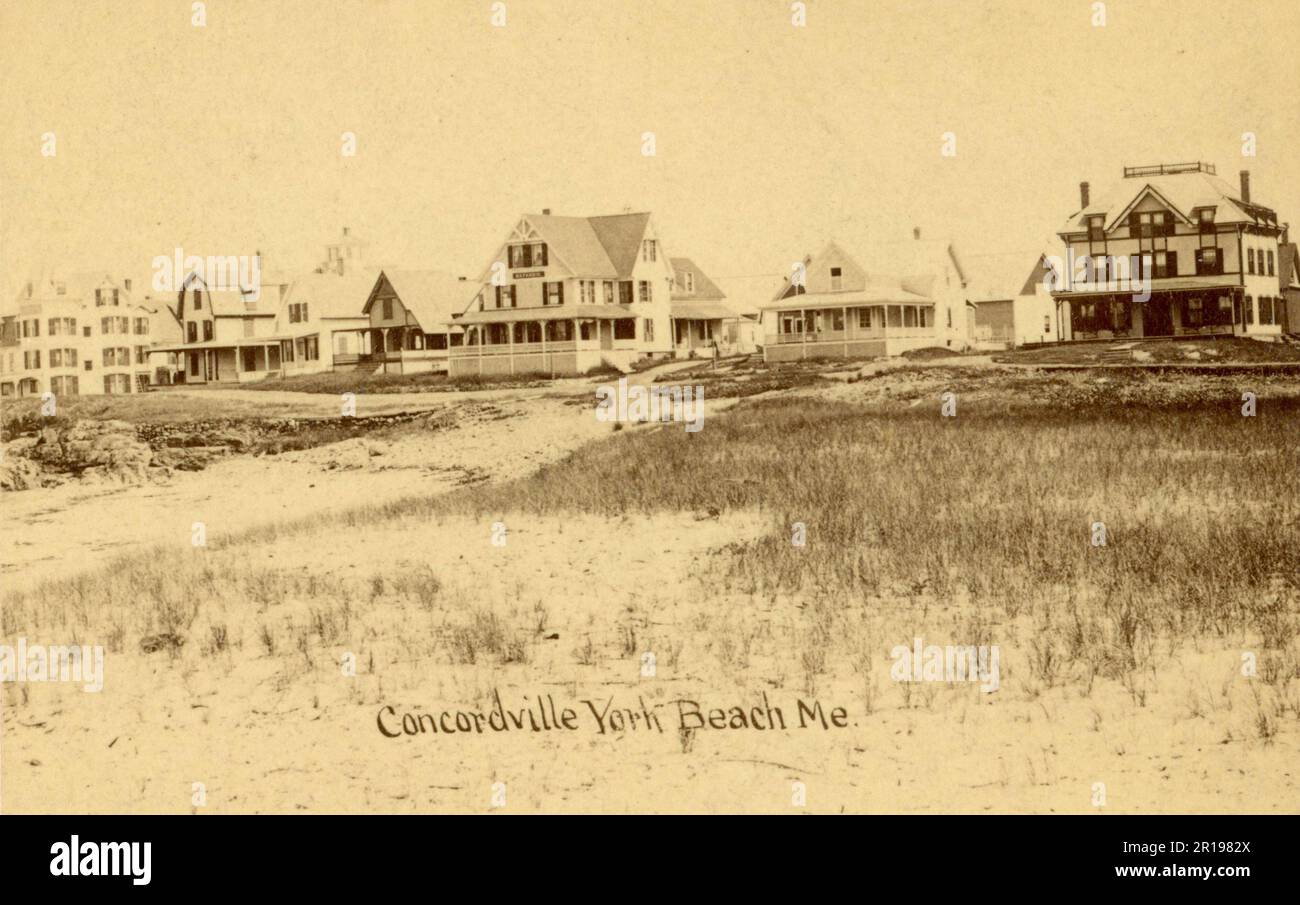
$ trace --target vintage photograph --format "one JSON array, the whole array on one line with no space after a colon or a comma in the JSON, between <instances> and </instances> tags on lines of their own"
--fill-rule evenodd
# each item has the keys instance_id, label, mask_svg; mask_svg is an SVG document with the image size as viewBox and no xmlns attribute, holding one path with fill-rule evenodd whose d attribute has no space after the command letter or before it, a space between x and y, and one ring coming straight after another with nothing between
<instances>
[{"instance_id":1,"label":"vintage photograph","mask_svg":"<svg viewBox=\"0 0 1300 905\"><path fill-rule=\"evenodd\" d=\"M1288 0L0 0L4 84L0 105L0 814L943 814L1293 815L1300 811L1300 250L1300 10ZM51 861L51 874L106 871L74 838Z\"/></svg>"}]
</instances>

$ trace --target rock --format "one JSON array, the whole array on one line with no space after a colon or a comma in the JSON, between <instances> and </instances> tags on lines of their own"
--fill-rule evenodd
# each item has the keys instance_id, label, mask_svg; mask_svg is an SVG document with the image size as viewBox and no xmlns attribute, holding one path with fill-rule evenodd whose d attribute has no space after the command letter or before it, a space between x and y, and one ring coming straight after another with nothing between
<instances>
[{"instance_id":1,"label":"rock","mask_svg":"<svg viewBox=\"0 0 1300 905\"><path fill-rule=\"evenodd\" d=\"M153 457L150 447L138 439L134 427L125 421L106 421L78 420L69 426L44 428L37 437L34 444L24 450L25 457L39 464L42 469L49 472L94 475L126 481L142 480Z\"/></svg>"}]
</instances>

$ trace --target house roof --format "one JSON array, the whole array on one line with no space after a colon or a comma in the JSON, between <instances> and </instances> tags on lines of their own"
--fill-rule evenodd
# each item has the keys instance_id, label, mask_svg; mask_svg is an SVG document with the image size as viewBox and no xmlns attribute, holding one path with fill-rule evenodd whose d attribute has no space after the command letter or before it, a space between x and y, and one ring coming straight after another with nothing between
<instances>
[{"instance_id":1,"label":"house roof","mask_svg":"<svg viewBox=\"0 0 1300 905\"><path fill-rule=\"evenodd\" d=\"M701 319L708 320L721 319L728 320L741 318L741 314L726 304L719 301L692 301L673 299L670 303L670 317L676 319Z\"/></svg>"},{"instance_id":2,"label":"house roof","mask_svg":"<svg viewBox=\"0 0 1300 905\"><path fill-rule=\"evenodd\" d=\"M770 303L763 307L774 310L798 310L807 308L848 306L870 304L933 304L935 300L927 295L911 292L898 283L871 283L862 289L848 291L817 293L803 293Z\"/></svg>"},{"instance_id":3,"label":"house roof","mask_svg":"<svg viewBox=\"0 0 1300 905\"><path fill-rule=\"evenodd\" d=\"M617 279L630 277L651 215L643 213L588 217L581 217L529 214L525 218L547 244L551 254L573 270L575 276L608 279Z\"/></svg>"},{"instance_id":4,"label":"house roof","mask_svg":"<svg viewBox=\"0 0 1300 905\"><path fill-rule=\"evenodd\" d=\"M670 261L674 275L673 287L671 295L672 300L720 300L726 297L722 290L688 257L672 257ZM685 273L693 274L693 291L687 291L684 278Z\"/></svg>"},{"instance_id":5,"label":"house roof","mask_svg":"<svg viewBox=\"0 0 1300 905\"><path fill-rule=\"evenodd\" d=\"M966 293L967 300L976 304L989 301L1008 300L1020 295L1034 295L1046 271L1044 259L1046 252L1035 255L1022 252L980 254L967 261L969 275Z\"/></svg>"},{"instance_id":6,"label":"house roof","mask_svg":"<svg viewBox=\"0 0 1300 905\"><path fill-rule=\"evenodd\" d=\"M318 318L364 318L364 308L381 271L374 268L362 268L342 275L333 272L315 273L303 277L293 282L285 296L283 304L298 303L308 303L308 313Z\"/></svg>"},{"instance_id":7,"label":"house roof","mask_svg":"<svg viewBox=\"0 0 1300 905\"><path fill-rule=\"evenodd\" d=\"M446 272L431 270L388 270L382 271L363 307L363 313L368 314L382 284L386 280L401 303L414 317L422 331L430 333L444 332L453 314L463 311L478 289L478 284L470 284Z\"/></svg>"},{"instance_id":8,"label":"house roof","mask_svg":"<svg viewBox=\"0 0 1300 905\"><path fill-rule=\"evenodd\" d=\"M1149 192L1186 221L1191 222L1194 210L1203 207L1215 207L1215 223L1278 224L1275 212L1266 206L1244 202L1238 196L1238 189L1217 176L1198 170L1186 172L1124 179L1097 195L1089 206L1073 214L1058 232L1064 234L1086 231L1088 216L1100 214L1106 216L1105 227L1108 232L1122 223L1128 212Z\"/></svg>"},{"instance_id":9,"label":"house roof","mask_svg":"<svg viewBox=\"0 0 1300 905\"><path fill-rule=\"evenodd\" d=\"M455 324L475 324L508 322L586 319L612 320L636 318L636 315L625 306L617 305L600 304L596 305L552 306L542 307L490 309L483 311L470 311L451 322Z\"/></svg>"},{"instance_id":10,"label":"house roof","mask_svg":"<svg viewBox=\"0 0 1300 905\"><path fill-rule=\"evenodd\" d=\"M941 276L946 283L955 276L960 286L965 286L968 281L967 273L951 241L945 239L862 242L854 246L858 254L850 254L836 241L828 242L818 254L804 257L805 265L837 253L854 265L865 275L863 288L823 294L831 299L863 293L865 301L896 301L899 293L914 302L916 296L931 301ZM772 300L778 303L791 289L789 277L785 277ZM803 293L796 298L807 298L809 294Z\"/></svg>"}]
</instances>

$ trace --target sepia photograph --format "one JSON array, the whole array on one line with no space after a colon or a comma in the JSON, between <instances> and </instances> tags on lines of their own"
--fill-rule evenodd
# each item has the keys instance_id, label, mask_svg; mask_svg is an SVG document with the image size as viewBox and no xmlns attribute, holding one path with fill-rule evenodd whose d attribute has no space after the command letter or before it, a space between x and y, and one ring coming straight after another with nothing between
<instances>
[{"instance_id":1,"label":"sepia photograph","mask_svg":"<svg viewBox=\"0 0 1300 905\"><path fill-rule=\"evenodd\" d=\"M0 95L0 813L7 815L1296 815L1300 805L1300 251L1300 8L1272 0L0 0L4 87ZM38 868L57 877L119 872L148 884L147 850L116 858L69 823ZM1249 874L1229 846L1173 876ZM1114 877L1135 847L1089 867Z\"/></svg>"}]
</instances>

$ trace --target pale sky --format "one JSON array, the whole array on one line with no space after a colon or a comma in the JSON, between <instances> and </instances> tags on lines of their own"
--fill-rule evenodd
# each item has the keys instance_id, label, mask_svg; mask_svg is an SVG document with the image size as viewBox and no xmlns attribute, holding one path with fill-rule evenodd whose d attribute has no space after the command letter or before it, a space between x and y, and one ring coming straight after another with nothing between
<instances>
[{"instance_id":1,"label":"pale sky","mask_svg":"<svg viewBox=\"0 0 1300 905\"><path fill-rule=\"evenodd\" d=\"M372 261L476 276L522 212L586 215L651 209L671 255L688 256L720 280L785 272L792 260L833 237L901 238L919 224L927 237L950 236L966 259L1023 250L1027 264L1076 206L1081 179L1102 192L1126 166L1207 159L1234 185L1240 169L1252 170L1252 197L1300 226L1300 18L1293 0L1110 0L1105 27L1094 27L1091 0L807 0L807 27L794 27L790 0L506 0L506 26L493 27L491 0L302 0L208 0L206 27L192 26L191 0L0 0L3 83L0 106L0 254L6 298L41 267L147 276L155 254L266 254L269 267L311 265L344 224L370 242ZM1257 134L1257 157L1242 157L1242 132ZM956 135L957 157L940 156L944 132ZM356 157L341 155L344 132L356 134ZM642 155L644 132L655 133L656 156ZM56 156L40 154L46 132L56 135Z\"/></svg>"}]
</instances>

